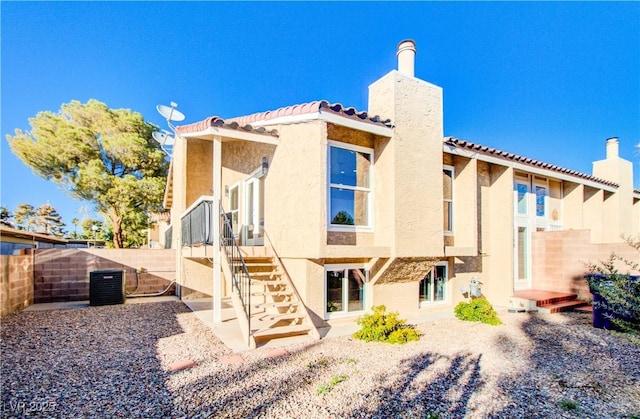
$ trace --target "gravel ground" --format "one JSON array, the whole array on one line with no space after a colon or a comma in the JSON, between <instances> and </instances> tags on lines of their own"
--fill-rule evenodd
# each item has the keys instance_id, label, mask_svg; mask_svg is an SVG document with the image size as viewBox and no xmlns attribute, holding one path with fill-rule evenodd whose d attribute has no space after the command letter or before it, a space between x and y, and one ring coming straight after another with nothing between
<instances>
[{"instance_id":1,"label":"gravel ground","mask_svg":"<svg viewBox=\"0 0 640 419\"><path fill-rule=\"evenodd\" d=\"M241 362L232 364L233 354L180 301L20 313L2 319L2 413L4 417L113 418L155 417L384 418L394 417L411 418L558 418L609 418L640 417L640 345L633 338L590 327L590 314L533 315L500 313L505 325L495 327L452 319L418 325L422 339L402 346L362 342L346 337L325 339L318 342L293 344L277 355L273 349L261 348L241 354ZM189 359L195 361L195 367L172 372L169 365Z\"/></svg>"}]
</instances>

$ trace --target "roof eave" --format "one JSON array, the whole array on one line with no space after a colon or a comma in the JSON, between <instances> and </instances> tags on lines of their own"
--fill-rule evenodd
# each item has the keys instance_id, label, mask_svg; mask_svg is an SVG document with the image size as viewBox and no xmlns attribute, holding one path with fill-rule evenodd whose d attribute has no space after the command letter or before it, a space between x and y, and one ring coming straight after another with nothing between
<instances>
[{"instance_id":1,"label":"roof eave","mask_svg":"<svg viewBox=\"0 0 640 419\"><path fill-rule=\"evenodd\" d=\"M214 126L210 126L205 129L197 132L181 133L178 135L183 138L196 138L213 139L217 137L222 138L236 140L248 141L268 144L277 145L278 143L278 137L271 134L260 134L222 127Z\"/></svg>"},{"instance_id":2,"label":"roof eave","mask_svg":"<svg viewBox=\"0 0 640 419\"><path fill-rule=\"evenodd\" d=\"M289 115L266 120L253 122L252 126L260 126L283 125L319 120L357 130L362 131L389 138L393 136L393 128L364 121L357 120L339 115L330 111L326 112L320 110L315 112L296 115Z\"/></svg>"},{"instance_id":3,"label":"roof eave","mask_svg":"<svg viewBox=\"0 0 640 419\"><path fill-rule=\"evenodd\" d=\"M608 185L586 178L544 168L532 166L522 163L488 155L459 147L450 148L445 142L443 145L443 152L473 159L474 158L478 160L511 168L538 175L576 183L580 183L584 185L609 192L615 193L618 189L616 186Z\"/></svg>"}]
</instances>

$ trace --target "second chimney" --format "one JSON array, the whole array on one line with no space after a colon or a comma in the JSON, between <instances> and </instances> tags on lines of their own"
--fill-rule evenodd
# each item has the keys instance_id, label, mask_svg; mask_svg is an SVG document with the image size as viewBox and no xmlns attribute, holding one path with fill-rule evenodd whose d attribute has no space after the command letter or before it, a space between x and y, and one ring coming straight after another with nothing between
<instances>
[{"instance_id":1,"label":"second chimney","mask_svg":"<svg viewBox=\"0 0 640 419\"><path fill-rule=\"evenodd\" d=\"M404 40L399 43L397 48L398 66L398 71L403 74L412 77L414 77L415 56L416 52L415 42L412 40Z\"/></svg>"},{"instance_id":2,"label":"second chimney","mask_svg":"<svg viewBox=\"0 0 640 419\"><path fill-rule=\"evenodd\" d=\"M617 137L613 137L606 140L606 159L618 158L619 156L619 141Z\"/></svg>"}]
</instances>

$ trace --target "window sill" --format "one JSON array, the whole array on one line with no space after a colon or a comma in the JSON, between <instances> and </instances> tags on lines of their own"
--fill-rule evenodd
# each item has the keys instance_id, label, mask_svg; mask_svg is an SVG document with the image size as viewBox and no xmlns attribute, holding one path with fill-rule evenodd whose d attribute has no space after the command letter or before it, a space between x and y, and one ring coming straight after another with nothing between
<instances>
[{"instance_id":1,"label":"window sill","mask_svg":"<svg viewBox=\"0 0 640 419\"><path fill-rule=\"evenodd\" d=\"M325 313L324 316L324 320L330 320L345 319L353 317L357 317L361 316L366 313L366 310L359 310L361 311L343 312L337 312Z\"/></svg>"},{"instance_id":2,"label":"window sill","mask_svg":"<svg viewBox=\"0 0 640 419\"><path fill-rule=\"evenodd\" d=\"M365 226L346 226L330 225L327 229L327 231L332 232L356 232L356 233L360 232L371 233L374 231L373 227Z\"/></svg>"},{"instance_id":3,"label":"window sill","mask_svg":"<svg viewBox=\"0 0 640 419\"><path fill-rule=\"evenodd\" d=\"M436 301L432 302L426 301L421 301L419 304L419 308L426 308L442 306L449 305L451 301L447 300L444 300L440 301Z\"/></svg>"}]
</instances>

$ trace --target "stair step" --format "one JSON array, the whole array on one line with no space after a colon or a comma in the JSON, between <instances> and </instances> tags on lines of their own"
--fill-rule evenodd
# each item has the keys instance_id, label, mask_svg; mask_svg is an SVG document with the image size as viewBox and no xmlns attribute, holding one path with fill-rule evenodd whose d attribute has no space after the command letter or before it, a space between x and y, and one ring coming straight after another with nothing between
<instances>
[{"instance_id":1,"label":"stair step","mask_svg":"<svg viewBox=\"0 0 640 419\"><path fill-rule=\"evenodd\" d=\"M305 333L309 332L311 329L311 325L302 324L300 325L296 325L275 327L258 330L253 332L252 334L254 338L261 338L269 336L285 335L289 335Z\"/></svg>"},{"instance_id":2,"label":"stair step","mask_svg":"<svg viewBox=\"0 0 640 419\"><path fill-rule=\"evenodd\" d=\"M587 312L593 312L593 306L591 305L585 305L581 306L575 307L573 309L574 311Z\"/></svg>"},{"instance_id":3,"label":"stair step","mask_svg":"<svg viewBox=\"0 0 640 419\"><path fill-rule=\"evenodd\" d=\"M263 291L255 292L251 293L251 296L262 296L266 295L275 296L293 296L293 295L290 291L284 290L281 290L277 291Z\"/></svg>"},{"instance_id":4,"label":"stair step","mask_svg":"<svg viewBox=\"0 0 640 419\"><path fill-rule=\"evenodd\" d=\"M252 324L258 324L262 322L271 322L276 321L291 320L302 319L305 317L303 313L296 312L288 313L274 314L265 314L261 316L254 322L252 320Z\"/></svg>"},{"instance_id":5,"label":"stair step","mask_svg":"<svg viewBox=\"0 0 640 419\"><path fill-rule=\"evenodd\" d=\"M585 301L581 300L573 300L569 301L564 301L538 306L538 311L542 313L556 313L566 311L575 310L576 308L589 304Z\"/></svg>"},{"instance_id":6,"label":"stair step","mask_svg":"<svg viewBox=\"0 0 640 419\"><path fill-rule=\"evenodd\" d=\"M253 278L265 278L278 277L281 275L275 271L271 271L269 272L250 272L250 276Z\"/></svg>"},{"instance_id":7,"label":"stair step","mask_svg":"<svg viewBox=\"0 0 640 419\"><path fill-rule=\"evenodd\" d=\"M282 285L287 283L284 280L280 279L275 279L269 278L271 279L253 279L250 281L250 285L265 285L263 286L272 285Z\"/></svg>"},{"instance_id":8,"label":"stair step","mask_svg":"<svg viewBox=\"0 0 640 419\"><path fill-rule=\"evenodd\" d=\"M562 296L554 297L538 300L537 299L536 304L538 307L543 306L557 304L564 302L573 301L577 299L577 295L575 294L568 294Z\"/></svg>"},{"instance_id":9,"label":"stair step","mask_svg":"<svg viewBox=\"0 0 640 419\"><path fill-rule=\"evenodd\" d=\"M296 306L300 303L296 302L292 302L290 301L288 302L271 302L263 303L251 304L252 309L253 308L276 308L292 306Z\"/></svg>"}]
</instances>

